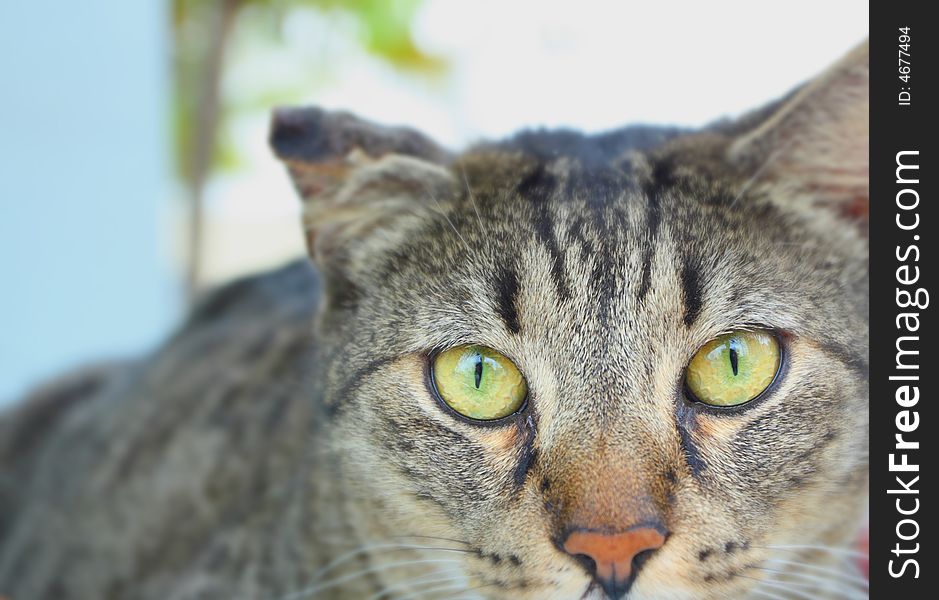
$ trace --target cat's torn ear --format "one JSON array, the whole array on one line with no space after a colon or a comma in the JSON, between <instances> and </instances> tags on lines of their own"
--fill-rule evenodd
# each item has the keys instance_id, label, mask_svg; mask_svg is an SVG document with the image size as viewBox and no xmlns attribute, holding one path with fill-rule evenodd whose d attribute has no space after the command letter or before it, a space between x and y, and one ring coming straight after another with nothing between
<instances>
[{"instance_id":1,"label":"cat's torn ear","mask_svg":"<svg viewBox=\"0 0 939 600\"><path fill-rule=\"evenodd\" d=\"M445 166L451 160L448 152L420 133L406 128L379 126L346 113L325 111L317 108L280 108L273 113L270 135L270 143L276 155L286 164L303 203L303 224L309 255L325 271L348 271L360 259L375 251L374 239L392 235L430 203L446 197L453 182L452 176Z\"/></svg>"},{"instance_id":2,"label":"cat's torn ear","mask_svg":"<svg viewBox=\"0 0 939 600\"><path fill-rule=\"evenodd\" d=\"M774 194L781 201L800 202L807 209L822 208L830 215L851 221L866 234L869 211L869 192L868 187L869 165L868 145L869 135L869 49L866 40L825 72L795 92L757 126L734 141L729 148L729 158L757 183L770 183L776 187Z\"/></svg>"}]
</instances>

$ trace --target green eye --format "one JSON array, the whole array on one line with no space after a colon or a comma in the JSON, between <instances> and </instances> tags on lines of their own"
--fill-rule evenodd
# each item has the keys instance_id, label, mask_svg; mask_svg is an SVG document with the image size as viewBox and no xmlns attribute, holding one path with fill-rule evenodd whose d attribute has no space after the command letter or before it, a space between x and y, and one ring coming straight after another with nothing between
<instances>
[{"instance_id":1,"label":"green eye","mask_svg":"<svg viewBox=\"0 0 939 600\"><path fill-rule=\"evenodd\" d=\"M435 357L432 370L434 383L441 398L451 409L468 418L485 421L500 419L515 413L522 407L527 395L527 383L515 365L506 357L491 349L483 346L468 345L458 347L442 352Z\"/></svg>"},{"instance_id":2,"label":"green eye","mask_svg":"<svg viewBox=\"0 0 939 600\"><path fill-rule=\"evenodd\" d=\"M749 331L739 330L721 336L705 344L693 357L686 370L686 386L696 400L708 405L725 407L741 405L755 398L768 388L775 378L780 368L781 354L777 339L770 333L764 330Z\"/></svg>"}]
</instances>

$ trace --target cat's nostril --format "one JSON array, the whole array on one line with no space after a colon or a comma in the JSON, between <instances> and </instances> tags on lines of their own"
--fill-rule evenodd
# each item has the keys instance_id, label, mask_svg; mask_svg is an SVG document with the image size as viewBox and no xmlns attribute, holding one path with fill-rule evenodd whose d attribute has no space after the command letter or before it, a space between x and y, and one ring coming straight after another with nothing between
<instances>
[{"instance_id":1,"label":"cat's nostril","mask_svg":"<svg viewBox=\"0 0 939 600\"><path fill-rule=\"evenodd\" d=\"M565 551L581 564L603 589L610 600L618 600L624 597L630 588L639 570L652 554L665 543L666 536L656 528L648 527L640 527L616 534L611 534L594 531L574 531L568 535L562 546Z\"/></svg>"},{"instance_id":2,"label":"cat's nostril","mask_svg":"<svg viewBox=\"0 0 939 600\"><path fill-rule=\"evenodd\" d=\"M587 573L593 577L595 577L597 572L597 564L595 560L585 554L575 554L571 557L582 566Z\"/></svg>"},{"instance_id":3,"label":"cat's nostril","mask_svg":"<svg viewBox=\"0 0 939 600\"><path fill-rule=\"evenodd\" d=\"M656 550L647 550L637 553L632 562L632 572L637 573L642 566L649 560L655 551Z\"/></svg>"}]
</instances>

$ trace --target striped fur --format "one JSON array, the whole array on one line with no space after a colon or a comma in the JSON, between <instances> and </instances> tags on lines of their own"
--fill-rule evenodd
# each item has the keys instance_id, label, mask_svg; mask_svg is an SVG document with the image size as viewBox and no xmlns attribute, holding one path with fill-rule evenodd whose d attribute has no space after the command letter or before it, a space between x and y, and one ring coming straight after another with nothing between
<instances>
[{"instance_id":1,"label":"striped fur","mask_svg":"<svg viewBox=\"0 0 939 600\"><path fill-rule=\"evenodd\" d=\"M614 531L654 520L668 530L667 542L644 563L629 600L847 596L851 570L837 553L808 548L848 546L863 518L867 485L867 241L857 207L868 163L856 147L866 142L866 107L866 45L778 105L699 133L637 127L599 136L537 131L453 156L418 134L315 110L279 113L272 136L273 147L289 166L304 200L306 237L320 276L301 266L244 284L215 297L158 355L134 367L132 377L73 405L53 423L47 448L0 455L12 470L31 460L24 494L9 496L17 520L1 520L0 591L14 598L482 598L599 600L604 597L580 563L560 550L563 534L575 526ZM786 350L783 371L770 394L738 410L718 412L689 403L682 386L684 368L699 346L723 332L748 326L776 329ZM429 354L467 342L489 346L511 358L529 380L530 398L523 411L497 427L468 423L441 409L428 384ZM84 426L107 448L99 466L62 467ZM36 421L28 406L0 431L0 442ZM313 318L319 276L324 287L311 338L301 323ZM24 574L21 558L27 551L42 568L38 575ZM196 533L159 525L192 518ZM71 492L61 498L48 493L56 480ZM108 473L94 484L85 475Z\"/></svg>"}]
</instances>

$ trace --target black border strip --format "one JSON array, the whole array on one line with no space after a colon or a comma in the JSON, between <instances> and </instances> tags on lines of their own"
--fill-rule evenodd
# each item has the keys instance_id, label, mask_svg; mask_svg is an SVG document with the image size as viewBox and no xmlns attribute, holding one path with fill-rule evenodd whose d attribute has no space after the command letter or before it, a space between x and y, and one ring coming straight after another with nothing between
<instances>
[{"instance_id":1,"label":"black border strip","mask_svg":"<svg viewBox=\"0 0 939 600\"><path fill-rule=\"evenodd\" d=\"M881 2L871 6L870 222L871 250L871 385L870 408L871 487L870 574L872 598L936 598L938 571L934 560L937 536L932 516L939 508L939 502L925 490L936 485L934 467L939 415L935 402L937 318L932 308L899 307L897 291L934 290L939 263L928 258L937 256L935 239L939 226L931 208L936 198L935 112L937 105L933 84L938 60L936 22L925 13L929 3ZM897 154L906 151L919 153L904 155L920 166L916 183L897 183ZM904 342L903 346L920 354L906 356L903 361L920 365L918 369L898 370L896 344L900 336L917 336ZM905 407L896 401L899 386L918 385L920 397L918 402ZM904 189L915 189L921 201L910 211L899 210L896 201L898 193L908 200L914 197ZM919 471L890 471L891 453L896 464L904 453L909 463L918 465ZM899 313L918 313L919 329L908 333L905 320L897 327ZM904 439L921 443L918 450L897 450L896 436L904 427ZM909 57L900 55L900 27L909 27ZM920 220L917 228L905 231L897 225L898 214L906 224L914 221L914 212ZM906 278L916 272L919 267L919 279L913 284L898 283L898 276ZM901 57L909 61L908 80L900 78ZM918 493L897 494L902 489L897 476ZM899 375L919 375L919 381L903 381L890 378ZM917 509L912 515L900 514L899 509L910 511ZM918 417L916 428L908 427ZM898 271L905 264L910 270Z\"/></svg>"}]
</instances>

